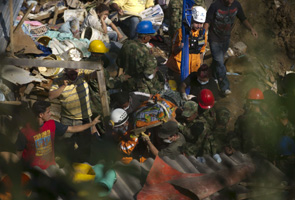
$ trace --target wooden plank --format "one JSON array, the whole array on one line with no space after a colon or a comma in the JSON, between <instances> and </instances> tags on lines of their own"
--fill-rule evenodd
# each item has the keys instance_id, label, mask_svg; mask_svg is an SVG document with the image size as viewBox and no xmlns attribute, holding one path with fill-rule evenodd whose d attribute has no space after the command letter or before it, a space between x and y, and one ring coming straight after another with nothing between
<instances>
[{"instance_id":1,"label":"wooden plank","mask_svg":"<svg viewBox=\"0 0 295 200\"><path fill-rule=\"evenodd\" d=\"M52 16L52 13L48 13L46 14L35 18L31 18L31 20L42 21L40 20L46 19ZM60 14L64 12L67 8L62 8L64 9L59 9L58 12L58 14Z\"/></svg>"},{"instance_id":2,"label":"wooden plank","mask_svg":"<svg viewBox=\"0 0 295 200\"><path fill-rule=\"evenodd\" d=\"M102 66L102 62L100 60L98 64L101 69L100 71L97 71L97 78L100 94L101 102L102 106L103 116L106 117L110 115L110 111L109 107L108 96L105 83L104 70Z\"/></svg>"},{"instance_id":3,"label":"wooden plank","mask_svg":"<svg viewBox=\"0 0 295 200\"><path fill-rule=\"evenodd\" d=\"M6 65L13 65L23 67L36 67L40 66L52 68L58 68L56 67L62 68L81 69L100 70L103 68L102 65L98 65L97 62L89 61L78 61L80 62L72 61L68 61L48 60L31 59L19 58L2 58L1 60L1 64Z\"/></svg>"},{"instance_id":4,"label":"wooden plank","mask_svg":"<svg viewBox=\"0 0 295 200\"><path fill-rule=\"evenodd\" d=\"M18 30L19 30L24 22L27 18L27 17L35 5L35 4L32 3L25 14L22 18L21 20L18 24L16 28L15 28L13 32L16 33L17 31Z\"/></svg>"},{"instance_id":5,"label":"wooden plank","mask_svg":"<svg viewBox=\"0 0 295 200\"><path fill-rule=\"evenodd\" d=\"M58 7L56 2L55 8L54 15L52 23L52 25L55 25L56 23L57 18L58 14Z\"/></svg>"},{"instance_id":6,"label":"wooden plank","mask_svg":"<svg viewBox=\"0 0 295 200\"><path fill-rule=\"evenodd\" d=\"M11 55L14 56L14 45L13 30L14 30L13 23L13 0L10 0L9 4L10 14L10 41Z\"/></svg>"},{"instance_id":7,"label":"wooden plank","mask_svg":"<svg viewBox=\"0 0 295 200\"><path fill-rule=\"evenodd\" d=\"M3 105L22 105L22 102L20 101L0 101L0 104Z\"/></svg>"}]
</instances>

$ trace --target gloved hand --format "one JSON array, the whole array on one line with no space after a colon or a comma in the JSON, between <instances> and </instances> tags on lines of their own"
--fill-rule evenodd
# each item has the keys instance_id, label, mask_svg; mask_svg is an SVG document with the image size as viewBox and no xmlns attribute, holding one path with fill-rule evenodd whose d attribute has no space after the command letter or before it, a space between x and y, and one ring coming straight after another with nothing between
<instances>
[{"instance_id":1,"label":"gloved hand","mask_svg":"<svg viewBox=\"0 0 295 200\"><path fill-rule=\"evenodd\" d=\"M141 134L141 138L142 138L144 142L146 142L150 141L150 139L148 135L143 132Z\"/></svg>"},{"instance_id":2,"label":"gloved hand","mask_svg":"<svg viewBox=\"0 0 295 200\"><path fill-rule=\"evenodd\" d=\"M215 154L213 157L213 158L217 163L221 163L222 161L222 160L219 154Z\"/></svg>"},{"instance_id":3,"label":"gloved hand","mask_svg":"<svg viewBox=\"0 0 295 200\"><path fill-rule=\"evenodd\" d=\"M204 157L198 157L196 158L198 162L199 161L201 163L206 163L206 161Z\"/></svg>"},{"instance_id":4,"label":"gloved hand","mask_svg":"<svg viewBox=\"0 0 295 200\"><path fill-rule=\"evenodd\" d=\"M186 93L182 93L182 99L187 101L188 99L187 94Z\"/></svg>"}]
</instances>

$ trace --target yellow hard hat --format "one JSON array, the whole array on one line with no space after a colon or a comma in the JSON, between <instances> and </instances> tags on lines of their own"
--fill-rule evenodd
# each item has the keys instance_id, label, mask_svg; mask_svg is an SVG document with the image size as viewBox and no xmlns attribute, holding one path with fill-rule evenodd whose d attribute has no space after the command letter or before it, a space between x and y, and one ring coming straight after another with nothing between
<instances>
[{"instance_id":1,"label":"yellow hard hat","mask_svg":"<svg viewBox=\"0 0 295 200\"><path fill-rule=\"evenodd\" d=\"M98 40L94 40L90 43L88 51L90 52L97 53L105 53L109 51L109 50L102 41Z\"/></svg>"}]
</instances>

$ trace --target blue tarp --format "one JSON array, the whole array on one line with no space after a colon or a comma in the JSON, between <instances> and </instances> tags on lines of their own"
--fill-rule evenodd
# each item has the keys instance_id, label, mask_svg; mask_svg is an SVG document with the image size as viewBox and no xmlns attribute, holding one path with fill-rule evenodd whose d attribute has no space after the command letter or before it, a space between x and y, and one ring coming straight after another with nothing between
<instances>
[{"instance_id":1,"label":"blue tarp","mask_svg":"<svg viewBox=\"0 0 295 200\"><path fill-rule=\"evenodd\" d=\"M190 29L192 13L191 9L192 7L195 3L193 0L183 0L183 4L182 21L182 41L184 44L184 46L182 50L181 70L181 80L183 81L189 74L189 40L188 42ZM189 87L186 91L186 93L189 93Z\"/></svg>"}]
</instances>

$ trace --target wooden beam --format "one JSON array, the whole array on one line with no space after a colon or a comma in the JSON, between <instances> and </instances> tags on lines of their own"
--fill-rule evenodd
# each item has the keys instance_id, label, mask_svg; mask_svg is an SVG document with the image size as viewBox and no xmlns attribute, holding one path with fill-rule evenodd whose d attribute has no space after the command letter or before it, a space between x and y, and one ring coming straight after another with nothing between
<instances>
[{"instance_id":1,"label":"wooden beam","mask_svg":"<svg viewBox=\"0 0 295 200\"><path fill-rule=\"evenodd\" d=\"M54 17L53 18L52 25L55 25L56 23L57 18L58 14L58 8L57 4L59 3L56 3L55 6Z\"/></svg>"},{"instance_id":2,"label":"wooden beam","mask_svg":"<svg viewBox=\"0 0 295 200\"><path fill-rule=\"evenodd\" d=\"M14 56L14 43L13 32L14 28L13 23L13 0L11 0L9 1L10 17L10 43L11 51L11 55Z\"/></svg>"},{"instance_id":3,"label":"wooden beam","mask_svg":"<svg viewBox=\"0 0 295 200\"><path fill-rule=\"evenodd\" d=\"M54 14L52 13L47 13L47 14L34 18L32 18L33 20L40 21L44 19L46 19L52 16ZM68 9L66 8L62 8L64 9L58 9L58 14L60 14L64 12L64 11Z\"/></svg>"},{"instance_id":4,"label":"wooden beam","mask_svg":"<svg viewBox=\"0 0 295 200\"><path fill-rule=\"evenodd\" d=\"M16 33L17 31L18 30L19 30L29 14L35 5L35 4L32 3L25 14L22 18L20 22L19 22L17 26L14 30L13 32Z\"/></svg>"},{"instance_id":5,"label":"wooden beam","mask_svg":"<svg viewBox=\"0 0 295 200\"><path fill-rule=\"evenodd\" d=\"M0 105L18 105L16 106L22 105L22 102L20 101L0 101Z\"/></svg>"},{"instance_id":6,"label":"wooden beam","mask_svg":"<svg viewBox=\"0 0 295 200\"><path fill-rule=\"evenodd\" d=\"M78 61L80 62L73 61L69 61L49 60L30 59L20 58L2 58L1 61L1 65L13 65L23 67L37 67L39 66L51 68L63 68L82 69L96 70L100 70L103 68L102 65L98 65L97 62L89 61Z\"/></svg>"},{"instance_id":7,"label":"wooden beam","mask_svg":"<svg viewBox=\"0 0 295 200\"><path fill-rule=\"evenodd\" d=\"M106 88L104 73L104 70L102 66L102 62L100 60L98 64L100 66L97 68L101 68L101 70L99 71L97 71L97 78L100 94L101 102L102 106L103 116L106 117L110 115L110 111L109 107L108 96Z\"/></svg>"}]
</instances>

